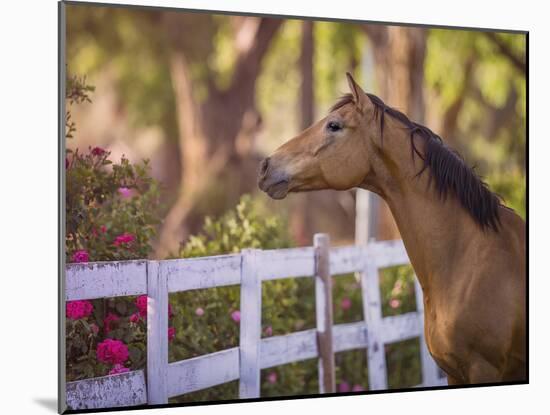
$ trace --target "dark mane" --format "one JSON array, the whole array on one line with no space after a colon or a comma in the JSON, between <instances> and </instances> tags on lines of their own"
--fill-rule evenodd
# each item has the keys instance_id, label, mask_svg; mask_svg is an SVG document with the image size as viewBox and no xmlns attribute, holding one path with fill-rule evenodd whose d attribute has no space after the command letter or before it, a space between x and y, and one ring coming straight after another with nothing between
<instances>
[{"instance_id":1,"label":"dark mane","mask_svg":"<svg viewBox=\"0 0 550 415\"><path fill-rule=\"evenodd\" d=\"M382 140L384 129L384 115L387 114L401 122L407 128L410 135L411 154L414 159L415 154L423 160L423 168L417 173L418 177L427 169L430 175L429 183L434 182L437 193L444 200L450 192L454 194L463 206L483 229L490 228L497 231L500 223L499 210L501 203L500 197L490 191L488 187L456 151L446 146L440 137L428 128L412 121L403 113L386 105L379 97L366 93L375 108L375 119L379 118ZM353 103L353 94L345 94L333 106L330 111L334 111L349 103ZM423 138L425 143L424 154L419 151L414 140L415 135Z\"/></svg>"}]
</instances>

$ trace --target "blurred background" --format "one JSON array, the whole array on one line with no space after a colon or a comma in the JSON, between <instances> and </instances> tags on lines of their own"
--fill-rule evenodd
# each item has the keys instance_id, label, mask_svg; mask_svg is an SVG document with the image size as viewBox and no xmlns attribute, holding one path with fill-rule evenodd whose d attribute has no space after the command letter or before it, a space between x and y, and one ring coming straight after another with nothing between
<instances>
[{"instance_id":1,"label":"blurred background","mask_svg":"<svg viewBox=\"0 0 550 415\"><path fill-rule=\"evenodd\" d=\"M67 64L66 247L67 262L110 261L142 258L193 257L239 252L243 248L272 249L311 245L313 233L328 232L332 245L363 243L369 238L386 239L400 238L385 203L365 191L324 191L291 195L282 201L274 201L257 189L256 178L260 160L324 115L339 96L348 91L345 72L349 70L364 88L442 136L447 144L457 149L508 205L525 218L526 108L526 36L517 34L286 19L69 4L67 9ZM79 304L70 304L67 313L67 379L71 381L144 368L146 359L146 327L138 297L91 300L84 313L77 313ZM239 346L240 289L236 286L170 294L169 362L173 362ZM316 328L313 279L288 279L262 283L262 338ZM317 360L313 359L261 370L261 397L318 393ZM379 271L383 317L417 311L414 289L415 274L410 266L388 267ZM422 384L419 338L385 345L389 389ZM333 278L335 324L364 321L360 284L355 274ZM366 354L360 349L335 354L337 392L359 392L369 388ZM238 398L238 380L171 399L174 403ZM119 340L128 348L129 358L115 367L96 353L109 338Z\"/></svg>"},{"instance_id":2,"label":"blurred background","mask_svg":"<svg viewBox=\"0 0 550 415\"><path fill-rule=\"evenodd\" d=\"M113 160L125 155L132 163L149 158L153 176L161 183L162 217L150 257L163 258L176 251L202 228L205 216L217 217L237 205L242 194L261 201L266 210L284 218L294 245L311 245L313 233L328 232L334 244L352 244L356 236L356 191L326 191L293 195L282 201L273 201L257 189L256 178L259 160L324 115L337 98L348 90L344 73L350 70L365 90L380 96L387 103L405 112L412 119L428 126L465 157L467 161L512 208L525 218L526 97L525 72L525 36L520 34L418 28L354 23L310 21L184 12L75 5L67 5L67 74L86 78L86 83L95 87L90 102L78 104L70 110L78 132L66 144L71 149L99 146L111 151ZM370 232L380 240L400 237L386 207L380 202L376 211L376 228Z\"/></svg>"}]
</instances>

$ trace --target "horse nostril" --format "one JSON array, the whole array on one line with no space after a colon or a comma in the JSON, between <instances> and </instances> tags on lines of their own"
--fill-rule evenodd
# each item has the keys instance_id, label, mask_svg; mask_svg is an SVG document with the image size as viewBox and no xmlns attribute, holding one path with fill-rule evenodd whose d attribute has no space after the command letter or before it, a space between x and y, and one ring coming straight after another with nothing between
<instances>
[{"instance_id":1,"label":"horse nostril","mask_svg":"<svg viewBox=\"0 0 550 415\"><path fill-rule=\"evenodd\" d=\"M269 156L262 161L260 168L260 175L263 176L266 174L269 166Z\"/></svg>"}]
</instances>

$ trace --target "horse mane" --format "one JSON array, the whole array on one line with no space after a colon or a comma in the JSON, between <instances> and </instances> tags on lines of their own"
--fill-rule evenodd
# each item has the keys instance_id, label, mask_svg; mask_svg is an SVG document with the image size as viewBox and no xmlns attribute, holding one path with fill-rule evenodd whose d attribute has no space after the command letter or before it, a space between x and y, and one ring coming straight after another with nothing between
<instances>
[{"instance_id":1,"label":"horse mane","mask_svg":"<svg viewBox=\"0 0 550 415\"><path fill-rule=\"evenodd\" d=\"M497 232L500 224L499 207L503 206L500 197L489 190L488 186L465 162L461 155L456 151L446 146L440 137L428 128L410 120L407 116L398 110L388 106L376 95L366 93L375 108L374 118L379 118L382 141L384 130L384 115L387 114L401 122L408 129L411 146L411 154L414 160L415 154L423 160L423 166L416 176L420 176L427 169L429 173L429 186L434 181L436 190L440 198L444 199L451 193L457 197L463 207L483 229L490 228ZM337 110L345 105L353 102L353 95L349 93L341 97L332 107L329 112ZM424 154L419 151L414 140L414 134L423 138L425 143Z\"/></svg>"}]
</instances>

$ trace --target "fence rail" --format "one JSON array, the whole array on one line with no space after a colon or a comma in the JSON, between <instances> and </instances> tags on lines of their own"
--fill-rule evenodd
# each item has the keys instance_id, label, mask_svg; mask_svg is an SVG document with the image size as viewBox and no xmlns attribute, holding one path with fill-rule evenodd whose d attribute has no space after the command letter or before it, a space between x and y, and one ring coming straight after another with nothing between
<instances>
[{"instance_id":1,"label":"fence rail","mask_svg":"<svg viewBox=\"0 0 550 415\"><path fill-rule=\"evenodd\" d=\"M416 337L420 338L421 354L422 386L446 385L428 351L423 338L423 309L422 292L417 281L415 287L417 311L390 317L382 317L378 272L380 268L410 263L401 241L372 242L365 246L356 246L329 248L327 235L316 235L314 247L274 250L245 250L239 254L200 258L157 261L130 261L75 264L66 267L66 301L147 294L148 298L147 323L147 377L143 370L67 383L67 406L78 409L166 403L169 398L239 379L239 394L242 399L260 397L260 370L306 359L319 358L320 393L334 391L334 353L354 349L366 349L370 390L388 388L384 345ZM240 343L238 347L168 364L168 305L168 293L225 286L241 285ZM298 277L315 278L317 328L261 340L261 309L262 281ZM331 277L354 272L360 273L365 321L332 325L332 306Z\"/></svg>"}]
</instances>

